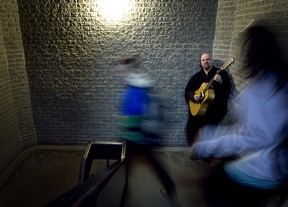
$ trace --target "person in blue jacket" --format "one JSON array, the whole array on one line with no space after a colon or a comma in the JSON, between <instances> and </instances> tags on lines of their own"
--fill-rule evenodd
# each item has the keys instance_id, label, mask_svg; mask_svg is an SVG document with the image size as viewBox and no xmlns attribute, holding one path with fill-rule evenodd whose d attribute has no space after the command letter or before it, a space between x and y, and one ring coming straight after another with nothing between
<instances>
[{"instance_id":1,"label":"person in blue jacket","mask_svg":"<svg viewBox=\"0 0 288 207\"><path fill-rule=\"evenodd\" d=\"M264 205L268 197L286 187L286 181L288 174L288 72L287 63L278 46L274 35L266 26L260 25L254 25L249 27L242 33L243 43L242 48L244 60L244 68L247 73L250 83L246 87L239 95L235 101L237 104L237 121L234 126L229 128L221 133L214 133L216 130L209 126L202 129L198 141L191 148L191 160L209 160L210 157L220 161L218 165L211 172L205 190L206 195L212 206L250 206L256 207ZM227 162L220 162L223 158ZM222 131L217 128L218 132Z\"/></svg>"},{"instance_id":2,"label":"person in blue jacket","mask_svg":"<svg viewBox=\"0 0 288 207\"><path fill-rule=\"evenodd\" d=\"M160 190L163 195L170 200L173 206L179 206L176 190L176 187L172 179L154 153L153 148L159 144L160 133L155 132L151 133L147 133L143 124L148 113L149 108L149 104L151 104L151 97L149 94L153 88L154 82L148 75L138 72L136 66L136 60L134 57L126 56L118 59L117 73L118 77L122 79L125 83L125 88L122 94L120 102L120 110L122 135L127 147L126 158L127 173L126 174L127 178L126 188L128 185L129 176L132 158L139 153L144 155L148 160L155 170L163 186Z\"/></svg>"}]
</instances>

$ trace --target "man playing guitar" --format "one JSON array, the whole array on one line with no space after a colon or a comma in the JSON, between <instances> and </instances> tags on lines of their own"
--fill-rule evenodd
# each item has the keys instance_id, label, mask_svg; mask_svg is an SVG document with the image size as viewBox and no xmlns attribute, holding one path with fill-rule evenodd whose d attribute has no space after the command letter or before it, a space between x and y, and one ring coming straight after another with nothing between
<instances>
[{"instance_id":1,"label":"man playing guitar","mask_svg":"<svg viewBox=\"0 0 288 207\"><path fill-rule=\"evenodd\" d=\"M193 144L195 135L197 134L198 129L207 124L218 125L226 114L227 112L227 104L229 96L231 89L231 83L230 78L228 74L225 70L221 70L213 66L213 59L211 55L207 53L202 53L200 60L200 64L201 70L193 75L187 84L185 90L185 99L189 107L189 112L188 119L186 127L186 132L187 140L189 145ZM198 93L199 89L201 89L204 84L209 86L209 90L205 93ZM194 114L192 110L194 105L197 107L198 103L201 107L201 110L194 112ZM235 61L233 60L229 65ZM207 84L210 83L211 85Z\"/></svg>"}]
</instances>

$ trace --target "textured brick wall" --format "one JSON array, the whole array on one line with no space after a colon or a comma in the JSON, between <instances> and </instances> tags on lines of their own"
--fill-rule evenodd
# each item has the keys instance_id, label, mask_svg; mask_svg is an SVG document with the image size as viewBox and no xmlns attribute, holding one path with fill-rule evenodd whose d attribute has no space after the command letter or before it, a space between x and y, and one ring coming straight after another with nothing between
<instances>
[{"instance_id":1,"label":"textured brick wall","mask_svg":"<svg viewBox=\"0 0 288 207\"><path fill-rule=\"evenodd\" d=\"M0 98L1 96L0 103L0 133L0 160L1 164L0 173L4 168L15 155L17 153L21 150L22 146L21 143L20 132L19 132L17 119L15 111L12 89L9 72L8 70L7 57L5 50L4 42L3 38L2 27L0 27L0 86Z\"/></svg>"},{"instance_id":2,"label":"textured brick wall","mask_svg":"<svg viewBox=\"0 0 288 207\"><path fill-rule=\"evenodd\" d=\"M164 145L169 146L182 146L186 145L184 133L187 111L183 96L186 83L192 74L198 70L199 55L203 51L212 52L217 6L217 1L189 0L155 0L151 1L141 0L131 1L131 7L126 18L118 22L107 22L98 11L99 5L91 0L72 1L62 0L53 1L39 0L19 0L18 2L28 75L31 88L31 95L35 125L39 143L50 144L82 144L90 140L111 140L119 138L119 131L117 119L113 114L117 113L118 99L123 86L114 76L114 61L119 55L128 53L139 55L139 66L142 71L146 72L155 78L157 82L156 87L166 100L169 122L165 131Z\"/></svg>"},{"instance_id":3,"label":"textured brick wall","mask_svg":"<svg viewBox=\"0 0 288 207\"><path fill-rule=\"evenodd\" d=\"M236 6L236 2L238 1L232 0L219 0L218 3L217 15L216 22L215 35L213 45L213 58L216 60L220 60L225 62L229 58L231 43L234 21Z\"/></svg>"},{"instance_id":4,"label":"textured brick wall","mask_svg":"<svg viewBox=\"0 0 288 207\"><path fill-rule=\"evenodd\" d=\"M31 112L27 79L29 80L34 118L39 143L52 144L83 144L90 140L104 139L111 140L118 139L119 133L117 118L113 116L117 111L119 96L123 86L114 76L114 59L122 54L138 54L140 70L146 72L155 78L157 82L157 88L166 100L168 120L164 144L168 146L182 146L186 144L184 133L187 111L183 96L184 87L190 76L198 70L198 64L199 54L203 51L212 52L217 65L221 65L229 57L233 57L237 60L230 70L238 89L241 90L245 84L243 76L239 71L241 59L237 42L237 34L253 19L269 19L272 25L277 25L281 33L281 37L287 45L287 0L269 1L220 0L216 1L191 1L187 0L175 1L154 0L149 1L139 0L131 1L131 7L125 19L117 22L109 22L100 15L98 1L86 0L79 1L73 0L57 0L52 1L40 0L18 0L19 11L25 55L24 59L18 22L16 0L12 1L1 1L1 15L4 45L12 92L15 105L14 112L18 122L14 127L18 127L21 141L25 147L35 143L35 135ZM25 61L27 67L28 77L25 71ZM5 94L5 89L0 91ZM2 107L2 111L8 111Z\"/></svg>"},{"instance_id":5,"label":"textured brick wall","mask_svg":"<svg viewBox=\"0 0 288 207\"><path fill-rule=\"evenodd\" d=\"M229 54L228 57L234 57L236 61L234 65L232 65L229 72L233 75L234 81L237 87L238 91L240 91L244 88L247 83L244 75L241 71L241 60L239 40L239 33L248 25L254 20L254 22L258 22L267 25L272 26L274 31L280 35L278 35L279 41L284 53L288 58L288 37L287 33L288 29L288 0L269 1L261 0L263 1L256 0L248 1L240 0L236 1L226 0L219 0L219 4L217 18L217 23L216 34L214 44L214 55ZM217 25L224 23L225 25L225 20L232 20L231 16L234 19L233 24L226 23L227 29ZM223 30L221 29L226 29L228 36L224 35L217 35L219 30ZM222 49L218 49L217 42L223 42L224 44ZM225 9L219 9L224 5ZM235 7L235 11L233 16L233 8ZM219 12L225 10L227 12ZM231 29L232 24L233 25L232 30ZM228 39L230 41L225 41Z\"/></svg>"},{"instance_id":6,"label":"textured brick wall","mask_svg":"<svg viewBox=\"0 0 288 207\"><path fill-rule=\"evenodd\" d=\"M0 81L0 158L0 173L23 148L30 146L36 143L36 139L33 122L28 82L25 67L24 54L20 29L19 19L17 5L17 1L0 1Z\"/></svg>"},{"instance_id":7,"label":"textured brick wall","mask_svg":"<svg viewBox=\"0 0 288 207\"><path fill-rule=\"evenodd\" d=\"M288 14L287 10L288 2L287 0L272 1L258 0L237 0L239 1L231 0L219 0L218 3L217 19L215 31L215 37L213 47L213 53L214 59L219 60L218 64L219 66L230 57L234 57L235 62L228 70L234 81L234 89L231 98L238 94L245 86L247 84L247 80L241 70L242 66L241 62L239 34L253 20L264 23L266 25L272 25L276 33L279 34L279 40L285 54L288 55L288 37L287 33L288 29L288 20L287 16ZM231 117L230 115L233 111L230 110L226 117L225 121L229 122Z\"/></svg>"}]
</instances>

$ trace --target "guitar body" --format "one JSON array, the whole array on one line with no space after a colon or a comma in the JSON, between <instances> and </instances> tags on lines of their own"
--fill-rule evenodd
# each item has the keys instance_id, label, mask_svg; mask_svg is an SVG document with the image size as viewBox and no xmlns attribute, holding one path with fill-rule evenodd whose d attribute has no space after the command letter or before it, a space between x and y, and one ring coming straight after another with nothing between
<instances>
[{"instance_id":1,"label":"guitar body","mask_svg":"<svg viewBox=\"0 0 288 207\"><path fill-rule=\"evenodd\" d=\"M208 107L215 97L215 95L214 91L211 87L212 84L214 80L215 75L210 81L209 83L202 83L200 87L196 92L194 93L202 96L202 99L198 102L189 101L189 105L190 113L194 116L202 116L205 114ZM234 58L231 58L215 73L218 74L223 70L229 67L235 61Z\"/></svg>"},{"instance_id":2,"label":"guitar body","mask_svg":"<svg viewBox=\"0 0 288 207\"><path fill-rule=\"evenodd\" d=\"M204 93L204 97L198 102L189 101L189 105L190 111L193 116L203 116L206 112L209 105L213 100L215 97L214 89L210 88ZM201 95L202 91L207 87L208 83L202 83L200 87L196 92L195 90L195 94Z\"/></svg>"}]
</instances>

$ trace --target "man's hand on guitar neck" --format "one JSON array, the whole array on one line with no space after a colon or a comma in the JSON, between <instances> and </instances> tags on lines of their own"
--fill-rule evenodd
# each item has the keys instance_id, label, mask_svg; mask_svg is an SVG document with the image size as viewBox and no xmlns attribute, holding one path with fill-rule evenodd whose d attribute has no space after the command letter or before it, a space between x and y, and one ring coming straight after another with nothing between
<instances>
[{"instance_id":1,"label":"man's hand on guitar neck","mask_svg":"<svg viewBox=\"0 0 288 207\"><path fill-rule=\"evenodd\" d=\"M217 74L214 76L214 81L216 81L220 83L221 84L222 84L222 80L221 75Z\"/></svg>"}]
</instances>

